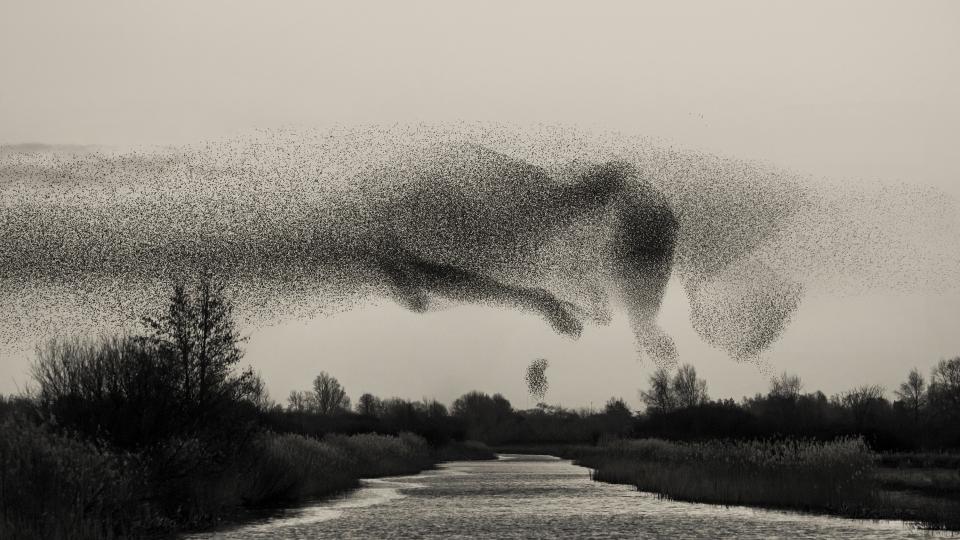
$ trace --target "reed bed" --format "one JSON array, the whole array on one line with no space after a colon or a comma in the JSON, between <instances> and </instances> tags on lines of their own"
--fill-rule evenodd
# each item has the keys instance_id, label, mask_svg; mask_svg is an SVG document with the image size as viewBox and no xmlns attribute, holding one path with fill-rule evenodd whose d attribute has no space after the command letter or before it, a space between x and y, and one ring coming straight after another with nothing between
<instances>
[{"instance_id":1,"label":"reed bed","mask_svg":"<svg viewBox=\"0 0 960 540\"><path fill-rule=\"evenodd\" d=\"M64 539L71 538L122 538L144 534L170 526L148 500L148 490L143 480L144 468L136 456L111 453L93 444L50 432L36 425L8 418L0 420L0 538L8 539L25 538Z\"/></svg>"},{"instance_id":2,"label":"reed bed","mask_svg":"<svg viewBox=\"0 0 960 540\"><path fill-rule=\"evenodd\" d=\"M424 438L406 432L398 436L368 434L349 436L333 435L318 439L292 434L260 433L238 460L214 473L199 470L170 482L157 472L157 456L123 453L51 430L46 427L13 418L0 419L0 538L86 539L135 538L168 535L177 530L209 527L248 508L287 504L341 492L356 486L360 478L413 473L433 466L435 457ZM203 450L185 443L176 445L181 454L194 454ZM178 504L170 506L171 493L176 492Z\"/></svg>"},{"instance_id":3,"label":"reed bed","mask_svg":"<svg viewBox=\"0 0 960 540\"><path fill-rule=\"evenodd\" d=\"M642 491L652 492L669 499L723 504L773 507L856 515L868 507L875 492L874 472L877 458L861 439L845 439L828 442L791 440L769 441L711 441L696 443L677 443L653 439L609 441L601 447L602 451L583 456L578 462L593 469L592 476L597 481L632 484Z\"/></svg>"}]
</instances>

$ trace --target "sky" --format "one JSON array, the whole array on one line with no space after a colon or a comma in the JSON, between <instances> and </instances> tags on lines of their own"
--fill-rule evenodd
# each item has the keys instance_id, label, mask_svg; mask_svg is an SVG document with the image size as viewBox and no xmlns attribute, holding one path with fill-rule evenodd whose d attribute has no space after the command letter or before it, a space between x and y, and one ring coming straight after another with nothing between
<instances>
[{"instance_id":1,"label":"sky","mask_svg":"<svg viewBox=\"0 0 960 540\"><path fill-rule=\"evenodd\" d=\"M45 2L0 0L0 144L31 142L117 146L191 144L263 128L368 123L467 122L566 124L647 136L664 144L760 161L839 185L876 179L931 186L960 196L960 161L955 158L960 111L960 4L953 2L516 2ZM274 397L281 400L293 388L306 388L320 369L336 375L355 399L361 392L448 401L471 389L503 392L520 407L533 404L523 389L523 369L536 357L550 360L548 402L596 407L615 394L638 406L637 393L654 366L638 359L626 319L618 315L609 326L588 328L578 342L555 335L538 317L480 306L463 306L421 315L409 313L385 300L335 316L252 330L246 360L262 372ZM807 297L783 336L764 354L761 365L737 363L702 342L690 327L685 297L675 284L668 291L660 322L677 340L681 361L692 363L708 382L712 397L739 397L765 391L770 375L785 370L799 374L808 389L835 393L866 382L893 389L914 365L925 372L940 359L960 355L960 297L879 291L843 298ZM26 358L0 359L0 392L11 392L26 381Z\"/></svg>"}]
</instances>

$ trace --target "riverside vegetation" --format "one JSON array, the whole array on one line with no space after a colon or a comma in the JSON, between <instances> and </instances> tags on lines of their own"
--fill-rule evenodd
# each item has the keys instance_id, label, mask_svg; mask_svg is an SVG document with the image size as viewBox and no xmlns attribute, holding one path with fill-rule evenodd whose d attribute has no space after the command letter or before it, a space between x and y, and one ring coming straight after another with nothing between
<instances>
[{"instance_id":1,"label":"riverside vegetation","mask_svg":"<svg viewBox=\"0 0 960 540\"><path fill-rule=\"evenodd\" d=\"M321 371L310 389L291 392L285 407L271 401L258 374L240 368L243 338L235 330L231 305L221 287L207 277L193 286L176 286L165 311L144 319L144 331L137 335L52 340L39 347L30 392L0 400L0 538L120 538L163 536L242 518L253 509L291 504L352 489L360 478L415 473L444 460L493 458L489 445L503 451L554 454L590 468L594 480L621 483L677 500L783 508L869 518L902 518L930 528L960 529L960 399L960 358L939 362L928 383L915 369L889 402L880 387L864 386L829 398L820 392L803 393L800 378L785 374L773 379L769 393L742 400L712 401L692 366L655 371L641 397L647 409L635 414L623 399L613 398L600 410L572 410L542 403L530 410L516 410L503 395L469 391L447 408L443 403L361 395L352 409L349 397L335 377Z\"/></svg>"},{"instance_id":2,"label":"riverside vegetation","mask_svg":"<svg viewBox=\"0 0 960 540\"><path fill-rule=\"evenodd\" d=\"M243 355L228 299L220 286L206 278L194 287L176 286L166 311L145 320L147 330L141 335L87 339L53 339L40 348L32 370L33 388L24 395L0 399L0 539L123 538L168 536L183 530L211 527L225 520L241 518L251 509L289 504L354 488L360 478L415 473L446 459L489 459L495 457L483 444L463 441L464 427L449 417L445 408L394 399L378 417L336 409L321 411L316 407L283 409L269 400L260 377L251 370L236 369ZM313 404L326 397L318 387Z\"/></svg>"},{"instance_id":3,"label":"riverside vegetation","mask_svg":"<svg viewBox=\"0 0 960 540\"><path fill-rule=\"evenodd\" d=\"M904 468L902 463L885 467L888 456L875 453L859 438L844 438L831 441L785 439L779 440L676 442L658 439L606 440L597 445L543 445L501 446L498 451L521 453L546 453L569 459L591 469L591 478L598 481L630 485L663 498L693 502L785 509L869 519L900 519L928 529L960 530L960 474L956 465L957 455L939 454L934 459L952 463L946 468Z\"/></svg>"},{"instance_id":4,"label":"riverside vegetation","mask_svg":"<svg viewBox=\"0 0 960 540\"><path fill-rule=\"evenodd\" d=\"M571 459L592 469L591 477L599 481L628 484L663 497L685 501L781 508L865 518L902 519L926 528L960 530L960 455L957 451L960 384L960 358L942 361L935 367L929 387L915 369L895 393L899 399L890 404L879 387L865 386L828 398L821 393L802 394L800 378L786 374L773 378L769 393L738 402L708 400L705 381L698 379L692 366L683 366L672 376L665 370L656 370L641 397L648 407L644 414L630 415L621 399L612 399L602 412L566 411L565 420L581 438L578 442L528 438L520 444L498 444L499 451L550 454ZM536 411L521 412L513 422L543 424L544 417L556 418L558 411L547 414L542 406ZM603 425L620 427L602 431Z\"/></svg>"}]
</instances>

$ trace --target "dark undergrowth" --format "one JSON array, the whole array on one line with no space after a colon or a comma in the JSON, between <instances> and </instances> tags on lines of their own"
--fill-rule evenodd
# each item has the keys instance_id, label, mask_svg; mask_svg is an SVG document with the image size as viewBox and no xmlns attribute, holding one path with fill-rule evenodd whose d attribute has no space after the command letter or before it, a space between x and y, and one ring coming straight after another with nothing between
<instances>
[{"instance_id":1,"label":"dark undergrowth","mask_svg":"<svg viewBox=\"0 0 960 540\"><path fill-rule=\"evenodd\" d=\"M259 433L228 466L210 469L202 457L207 450L200 441L180 441L166 445L164 452L142 453L120 452L13 417L0 420L0 539L92 539L166 537L183 530L206 529L243 516L247 510L287 505L343 492L357 486L361 478L411 474L430 468L440 459L490 459L496 456L481 443L456 443L434 450L422 437L405 432L397 436L371 434L327 436L321 439L294 434ZM169 474L176 469L183 474Z\"/></svg>"}]
</instances>

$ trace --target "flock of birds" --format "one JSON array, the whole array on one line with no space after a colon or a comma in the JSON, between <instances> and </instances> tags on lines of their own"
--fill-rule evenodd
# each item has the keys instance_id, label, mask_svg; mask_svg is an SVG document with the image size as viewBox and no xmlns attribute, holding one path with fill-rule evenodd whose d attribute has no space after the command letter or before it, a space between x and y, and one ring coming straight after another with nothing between
<instances>
[{"instance_id":1,"label":"flock of birds","mask_svg":"<svg viewBox=\"0 0 960 540\"><path fill-rule=\"evenodd\" d=\"M640 352L662 362L673 362L670 340L654 324L666 281L682 286L691 306L691 324L703 339L740 360L754 359L778 339L807 294L831 294L872 290L954 290L960 280L957 203L935 190L901 185L827 183L758 163L659 146L635 137L558 127L518 128L484 125L337 128L330 130L272 130L185 147L117 150L85 147L5 146L0 155L0 345L30 346L49 334L123 330L163 302L171 282L213 273L236 293L238 312L252 326L350 309L379 297L389 297L417 312L459 302L481 302L538 312L559 332L576 336L583 324L609 322L616 305L623 305L634 320ZM631 274L622 270L625 253L634 258Z\"/></svg>"}]
</instances>

